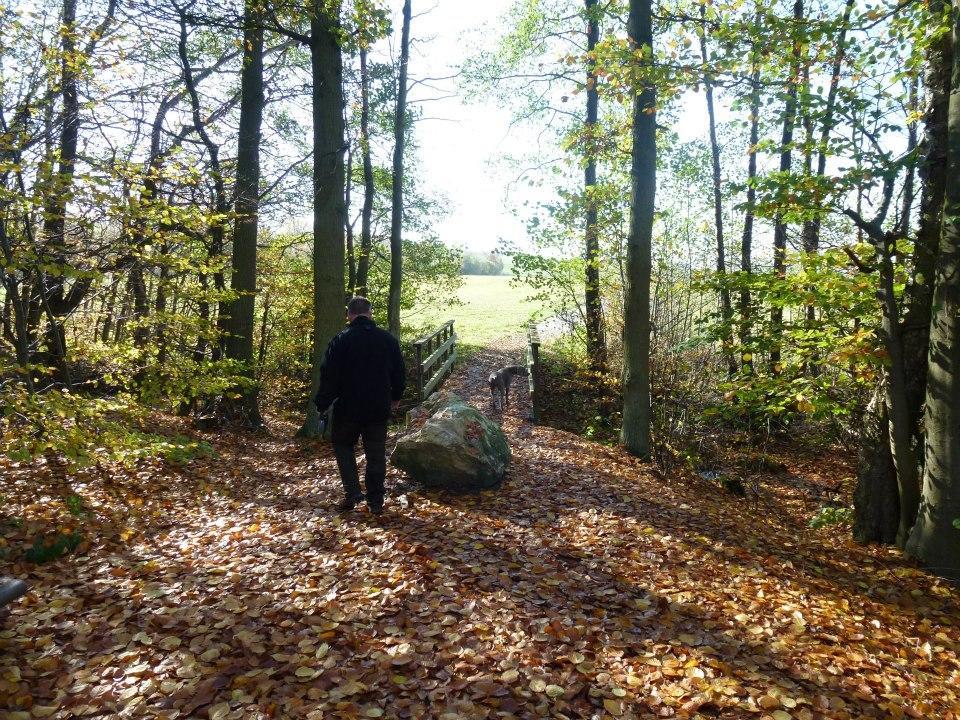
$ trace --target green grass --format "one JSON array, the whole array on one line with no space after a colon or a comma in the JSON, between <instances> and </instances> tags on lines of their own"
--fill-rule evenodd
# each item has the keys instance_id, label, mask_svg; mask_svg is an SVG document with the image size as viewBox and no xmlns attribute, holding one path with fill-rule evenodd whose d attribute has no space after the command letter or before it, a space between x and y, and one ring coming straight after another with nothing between
<instances>
[{"instance_id":1,"label":"green grass","mask_svg":"<svg viewBox=\"0 0 960 720\"><path fill-rule=\"evenodd\" d=\"M509 275L495 276L464 276L464 282L458 293L459 304L437 310L417 307L411 311L409 322L417 324L429 324L435 327L450 319L454 319L459 342L464 346L487 346L501 337L523 335L531 316L540 310L540 304L526 299L532 293L528 288L512 286ZM432 312L436 322L426 322Z\"/></svg>"}]
</instances>

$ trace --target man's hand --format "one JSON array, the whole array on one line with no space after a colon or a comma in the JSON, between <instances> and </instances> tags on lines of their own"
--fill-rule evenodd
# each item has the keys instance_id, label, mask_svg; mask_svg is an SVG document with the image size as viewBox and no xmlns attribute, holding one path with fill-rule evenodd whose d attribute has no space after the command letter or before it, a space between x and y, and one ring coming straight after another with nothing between
<instances>
[{"instance_id":1,"label":"man's hand","mask_svg":"<svg viewBox=\"0 0 960 720\"><path fill-rule=\"evenodd\" d=\"M391 409L394 413L395 412L399 409L400 403L399 399L391 402Z\"/></svg>"}]
</instances>

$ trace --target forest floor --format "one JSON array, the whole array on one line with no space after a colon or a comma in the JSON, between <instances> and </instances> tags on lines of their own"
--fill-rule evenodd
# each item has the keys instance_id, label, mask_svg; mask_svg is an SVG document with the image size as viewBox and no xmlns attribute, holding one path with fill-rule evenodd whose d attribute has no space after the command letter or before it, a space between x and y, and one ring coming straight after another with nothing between
<instances>
[{"instance_id":1,"label":"forest floor","mask_svg":"<svg viewBox=\"0 0 960 720\"><path fill-rule=\"evenodd\" d=\"M957 591L901 560L892 550L856 546L843 529L809 530L810 489L852 474L844 458L776 452L782 467L757 475L760 497L747 502L698 477L664 477L618 450L526 421L526 392L520 391L515 405L499 416L515 456L503 489L468 498L419 493L390 498L380 519L363 511L341 518L331 510L341 493L329 447L291 438L294 427L275 422L267 434L201 434L216 454L181 466L159 462L66 475L59 466L3 467L6 520L0 529L8 554L0 572L27 578L33 590L0 620L0 718L59 717L262 718L652 718L960 718L960 616ZM520 358L520 348L503 343L478 354L450 380L453 388L487 411L486 375L492 367ZM41 566L16 560L16 551L41 533L79 526L85 538L72 555ZM171 418L157 418L169 431L192 432ZM391 469L387 487L402 479Z\"/></svg>"}]
</instances>

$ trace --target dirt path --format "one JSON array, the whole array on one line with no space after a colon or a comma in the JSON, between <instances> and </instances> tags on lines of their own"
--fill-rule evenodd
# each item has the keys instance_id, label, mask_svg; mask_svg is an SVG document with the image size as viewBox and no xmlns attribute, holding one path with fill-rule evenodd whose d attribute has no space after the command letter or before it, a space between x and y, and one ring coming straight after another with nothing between
<instances>
[{"instance_id":1,"label":"dirt path","mask_svg":"<svg viewBox=\"0 0 960 720\"><path fill-rule=\"evenodd\" d=\"M842 531L817 533L802 526L773 486L757 509L700 481L664 478L619 451L525 421L526 391L501 419L515 456L503 489L474 498L413 494L406 509L392 503L381 520L362 512L340 519L329 510L341 492L328 448L288 439L292 428L275 424L269 436L207 436L218 456L180 468L158 465L71 479L70 489L83 497L102 535L72 557L44 566L0 564L0 571L26 575L35 589L0 626L0 718L61 717L263 718L517 718L684 717L765 718L958 717L960 627L956 592L897 561L891 552L854 547ZM33 468L10 471L9 507L26 520L20 534L41 526L41 508L65 489L55 469ZM486 377L490 369L522 358L522 347L505 343L476 355L447 385L488 411Z\"/></svg>"}]
</instances>

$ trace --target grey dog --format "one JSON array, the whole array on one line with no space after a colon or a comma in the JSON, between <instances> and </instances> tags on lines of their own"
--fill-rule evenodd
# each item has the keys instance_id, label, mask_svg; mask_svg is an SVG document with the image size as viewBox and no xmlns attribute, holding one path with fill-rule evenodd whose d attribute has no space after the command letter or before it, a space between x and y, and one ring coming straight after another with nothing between
<instances>
[{"instance_id":1,"label":"grey dog","mask_svg":"<svg viewBox=\"0 0 960 720\"><path fill-rule=\"evenodd\" d=\"M508 404L509 398L509 390L513 378L519 376L528 376L529 372L527 367L514 365L505 367L498 371L491 373L488 380L491 392L491 402L494 407L502 410Z\"/></svg>"}]
</instances>

